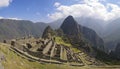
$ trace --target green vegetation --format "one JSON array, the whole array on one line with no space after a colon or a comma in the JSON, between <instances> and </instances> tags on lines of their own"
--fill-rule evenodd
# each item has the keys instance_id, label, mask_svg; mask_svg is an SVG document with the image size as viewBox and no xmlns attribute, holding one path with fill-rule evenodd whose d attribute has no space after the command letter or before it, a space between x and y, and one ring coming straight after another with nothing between
<instances>
[{"instance_id":1,"label":"green vegetation","mask_svg":"<svg viewBox=\"0 0 120 69\"><path fill-rule=\"evenodd\" d=\"M72 48L72 49L74 52L75 53L82 52L80 50L76 48Z\"/></svg>"},{"instance_id":2,"label":"green vegetation","mask_svg":"<svg viewBox=\"0 0 120 69\"><path fill-rule=\"evenodd\" d=\"M58 45L59 44L70 47L73 46L69 43L67 43L60 37L55 37L55 41Z\"/></svg>"},{"instance_id":3,"label":"green vegetation","mask_svg":"<svg viewBox=\"0 0 120 69\"><path fill-rule=\"evenodd\" d=\"M70 47L75 53L80 52L81 52L79 49L75 48L74 49L70 43L66 43L61 37L55 37L55 41L58 45L59 44Z\"/></svg>"},{"instance_id":4,"label":"green vegetation","mask_svg":"<svg viewBox=\"0 0 120 69\"><path fill-rule=\"evenodd\" d=\"M96 58L101 61L109 65L120 65L120 60L115 59L110 56L111 55L106 54L106 53L99 50L95 50L97 49L94 50L97 52Z\"/></svg>"}]
</instances>

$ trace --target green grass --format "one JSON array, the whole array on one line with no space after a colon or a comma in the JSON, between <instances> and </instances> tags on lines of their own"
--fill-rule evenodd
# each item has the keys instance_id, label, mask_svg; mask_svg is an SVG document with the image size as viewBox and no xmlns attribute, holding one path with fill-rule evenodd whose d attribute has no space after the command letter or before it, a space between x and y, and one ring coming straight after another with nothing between
<instances>
[{"instance_id":1,"label":"green grass","mask_svg":"<svg viewBox=\"0 0 120 69\"><path fill-rule=\"evenodd\" d=\"M75 48L74 49L70 43L66 43L61 37L55 37L55 41L58 45L59 44L70 47L75 53L80 52L81 52L79 49Z\"/></svg>"},{"instance_id":2,"label":"green grass","mask_svg":"<svg viewBox=\"0 0 120 69\"><path fill-rule=\"evenodd\" d=\"M65 43L61 37L55 37L55 41L58 45L59 44L70 47L73 46L69 43Z\"/></svg>"},{"instance_id":3,"label":"green grass","mask_svg":"<svg viewBox=\"0 0 120 69\"><path fill-rule=\"evenodd\" d=\"M82 52L80 50L76 48L72 48L72 49L74 52L75 53Z\"/></svg>"}]
</instances>

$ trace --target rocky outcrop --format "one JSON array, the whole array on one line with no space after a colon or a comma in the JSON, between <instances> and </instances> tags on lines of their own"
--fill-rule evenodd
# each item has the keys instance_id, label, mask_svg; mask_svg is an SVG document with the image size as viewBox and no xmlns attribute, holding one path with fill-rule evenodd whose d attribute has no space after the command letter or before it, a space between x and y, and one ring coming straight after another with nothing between
<instances>
[{"instance_id":1,"label":"rocky outcrop","mask_svg":"<svg viewBox=\"0 0 120 69\"><path fill-rule=\"evenodd\" d=\"M49 26L47 26L44 31L42 37L43 38L51 38L54 34L55 36L55 31Z\"/></svg>"}]
</instances>

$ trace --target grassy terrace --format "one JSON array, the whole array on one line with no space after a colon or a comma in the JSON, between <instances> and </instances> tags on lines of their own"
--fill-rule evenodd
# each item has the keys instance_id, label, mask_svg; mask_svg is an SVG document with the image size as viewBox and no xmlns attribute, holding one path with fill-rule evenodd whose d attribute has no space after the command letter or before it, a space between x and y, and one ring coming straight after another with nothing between
<instances>
[{"instance_id":1,"label":"grassy terrace","mask_svg":"<svg viewBox=\"0 0 120 69\"><path fill-rule=\"evenodd\" d=\"M67 55L65 54L67 54L65 50L65 49L62 48L61 51L60 55L61 57L60 58L64 60L67 60Z\"/></svg>"},{"instance_id":2,"label":"grassy terrace","mask_svg":"<svg viewBox=\"0 0 120 69\"><path fill-rule=\"evenodd\" d=\"M70 47L75 53L80 52L82 52L76 48L73 48L71 44L69 43L65 43L61 37L55 37L55 41L58 45L59 44Z\"/></svg>"},{"instance_id":3,"label":"grassy terrace","mask_svg":"<svg viewBox=\"0 0 120 69\"><path fill-rule=\"evenodd\" d=\"M58 45L59 44L70 47L73 46L69 43L65 43L62 39L61 37L55 37L55 41Z\"/></svg>"}]
</instances>

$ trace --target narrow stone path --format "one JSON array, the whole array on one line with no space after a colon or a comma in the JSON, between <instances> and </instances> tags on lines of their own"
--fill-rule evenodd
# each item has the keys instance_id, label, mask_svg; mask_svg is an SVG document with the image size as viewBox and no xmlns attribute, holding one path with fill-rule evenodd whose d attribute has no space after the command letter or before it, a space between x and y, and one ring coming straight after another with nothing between
<instances>
[{"instance_id":1,"label":"narrow stone path","mask_svg":"<svg viewBox=\"0 0 120 69\"><path fill-rule=\"evenodd\" d=\"M50 57L54 57L55 53L55 49L56 43L54 43L54 44L51 51Z\"/></svg>"}]
</instances>

